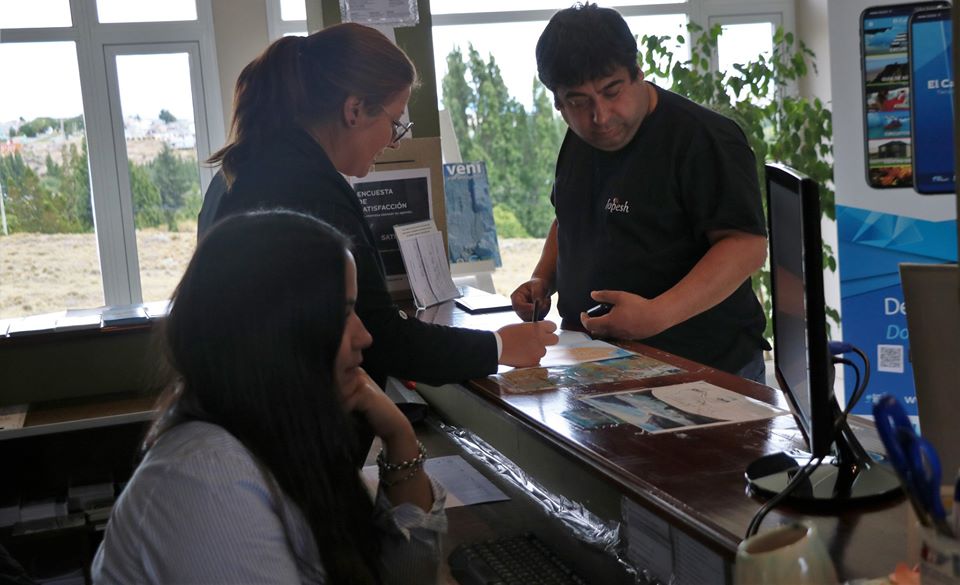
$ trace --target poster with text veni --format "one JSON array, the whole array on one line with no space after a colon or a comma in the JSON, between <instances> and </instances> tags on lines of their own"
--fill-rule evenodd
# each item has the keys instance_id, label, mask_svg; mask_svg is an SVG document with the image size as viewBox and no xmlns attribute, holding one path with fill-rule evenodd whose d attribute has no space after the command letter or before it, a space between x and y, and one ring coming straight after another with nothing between
<instances>
[{"instance_id":1,"label":"poster with text veni","mask_svg":"<svg viewBox=\"0 0 960 585\"><path fill-rule=\"evenodd\" d=\"M904 305L898 265L903 262L937 263L957 261L957 228L955 194L921 194L913 185L912 144L911 101L925 97L912 92L952 91L952 83L917 78L911 85L907 30L909 16L876 10L898 3L875 0L851 0L828 3L834 146L834 169L843 340L861 348L871 359L870 386L853 413L870 415L875 397L886 392L898 397L907 407L909 415L916 416L916 396L910 359L906 317L909 307ZM848 399L854 389L854 375L845 375L845 393Z\"/></svg>"},{"instance_id":2,"label":"poster with text veni","mask_svg":"<svg viewBox=\"0 0 960 585\"><path fill-rule=\"evenodd\" d=\"M388 282L405 279L405 272L393 226L433 219L431 200L430 170L424 168L392 171L372 172L365 177L353 180L353 186L356 192L365 217L371 229L384 265Z\"/></svg>"}]
</instances>

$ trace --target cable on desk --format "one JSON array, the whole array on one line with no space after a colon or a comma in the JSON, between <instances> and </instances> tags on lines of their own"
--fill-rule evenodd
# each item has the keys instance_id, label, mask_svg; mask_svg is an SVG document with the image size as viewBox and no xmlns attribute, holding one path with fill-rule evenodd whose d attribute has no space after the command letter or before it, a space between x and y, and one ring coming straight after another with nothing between
<instances>
[{"instance_id":1,"label":"cable on desk","mask_svg":"<svg viewBox=\"0 0 960 585\"><path fill-rule=\"evenodd\" d=\"M855 390L846 407L834 422L832 434L834 439L841 430L853 434L846 419L854 406L858 403L865 391L869 382L870 372L870 362L868 356L858 348L850 344L842 344L831 342L831 353L838 354L853 351L860 357L864 364L864 372L861 384L861 373L856 363L846 358L838 357L832 357L832 363L850 366L855 371ZM811 458L782 490L766 502L757 512L752 519L745 534L745 539L756 534L763 520L768 513L788 496L802 483L807 480L823 461L823 457L815 459ZM789 387L784 390L789 392Z\"/></svg>"}]
</instances>

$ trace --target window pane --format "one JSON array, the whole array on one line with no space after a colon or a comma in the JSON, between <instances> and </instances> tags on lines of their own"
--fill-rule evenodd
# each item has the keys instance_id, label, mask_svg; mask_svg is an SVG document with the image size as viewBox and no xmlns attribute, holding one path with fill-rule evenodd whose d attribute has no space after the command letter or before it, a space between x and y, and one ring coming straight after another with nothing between
<instances>
[{"instance_id":1,"label":"window pane","mask_svg":"<svg viewBox=\"0 0 960 585\"><path fill-rule=\"evenodd\" d=\"M169 298L188 263L196 242L196 219L201 202L189 57L187 53L123 55L117 57L117 69L134 211L143 300L151 301Z\"/></svg>"},{"instance_id":2,"label":"window pane","mask_svg":"<svg viewBox=\"0 0 960 585\"><path fill-rule=\"evenodd\" d=\"M161 2L154 0L97 0L98 17L100 23L119 23L169 21L188 21L197 19L196 0L165 0Z\"/></svg>"},{"instance_id":3,"label":"window pane","mask_svg":"<svg viewBox=\"0 0 960 585\"><path fill-rule=\"evenodd\" d=\"M460 48L464 61L468 60L468 45L472 44L485 62L493 54L509 93L529 111L533 102L533 83L536 76L535 45L547 22L530 22L441 26L433 28L433 42L436 67L437 87L442 89L442 81L447 72L447 57L456 46Z\"/></svg>"},{"instance_id":4,"label":"window pane","mask_svg":"<svg viewBox=\"0 0 960 585\"><path fill-rule=\"evenodd\" d=\"M573 5L572 1L567 3L554 0L491 0L466 2L462 0L431 0L431 14L445 14L491 12L503 12L529 10L557 10ZM596 2L599 6L610 7L632 5L650 5L683 3L687 0L623 0L619 2L602 1Z\"/></svg>"},{"instance_id":5,"label":"window pane","mask_svg":"<svg viewBox=\"0 0 960 585\"><path fill-rule=\"evenodd\" d=\"M752 61L756 61L761 54L767 59L772 55L773 43L774 25L769 22L722 25L722 32L718 40L718 67L721 72L726 72L729 76L742 77L742 75L733 68L733 64L745 64ZM769 96L758 105L769 103L773 96ZM730 95L734 97L731 88Z\"/></svg>"},{"instance_id":6,"label":"window pane","mask_svg":"<svg viewBox=\"0 0 960 585\"><path fill-rule=\"evenodd\" d=\"M675 52L674 61L684 62L690 58L689 35L686 26L688 21L686 14L669 14L667 15L636 16L625 18L631 30L637 37L639 46L641 39L645 36L667 36L673 38L681 34L684 38L685 43L677 47L674 41L669 41L665 44ZM668 88L672 85L672 75L665 79L650 76L646 78L661 87ZM641 71L645 68L641 63L645 56L643 52L644 48L640 44Z\"/></svg>"},{"instance_id":7,"label":"window pane","mask_svg":"<svg viewBox=\"0 0 960 585\"><path fill-rule=\"evenodd\" d=\"M307 19L306 15L305 0L280 0L281 19L285 21L304 21ZM275 0L267 0L270 1L277 1Z\"/></svg>"},{"instance_id":8,"label":"window pane","mask_svg":"<svg viewBox=\"0 0 960 585\"><path fill-rule=\"evenodd\" d=\"M529 112L533 102L533 81L536 75L535 45L547 23L543 21L527 22L494 24L437 26L433 28L433 40L437 87L442 89L442 81L447 72L447 57L455 47L459 47L466 61L468 48L471 43L485 61L493 54L510 95L518 100ZM649 34L675 36L682 33L687 38L686 28L687 18L685 14L671 14L625 18L632 32L639 37ZM682 61L689 58L689 46L686 44L677 51L677 58Z\"/></svg>"},{"instance_id":9,"label":"window pane","mask_svg":"<svg viewBox=\"0 0 960 585\"><path fill-rule=\"evenodd\" d=\"M68 0L32 0L28 2L11 0L0 0L0 28L29 28L68 27L72 26L71 14Z\"/></svg>"},{"instance_id":10,"label":"window pane","mask_svg":"<svg viewBox=\"0 0 960 585\"><path fill-rule=\"evenodd\" d=\"M5 236L0 225L0 319L72 308L100 307L104 301L92 212L86 143L76 50L74 42L0 44L0 69L6 78L19 81L11 91L0 91L0 187L3 193L3 214L7 230Z\"/></svg>"}]
</instances>

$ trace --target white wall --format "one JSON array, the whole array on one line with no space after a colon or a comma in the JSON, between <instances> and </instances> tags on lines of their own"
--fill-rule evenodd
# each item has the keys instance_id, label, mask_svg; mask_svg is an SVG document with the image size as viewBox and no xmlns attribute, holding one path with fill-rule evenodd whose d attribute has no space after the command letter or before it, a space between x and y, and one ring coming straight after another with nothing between
<instances>
[{"instance_id":1,"label":"white wall","mask_svg":"<svg viewBox=\"0 0 960 585\"><path fill-rule=\"evenodd\" d=\"M800 94L811 99L818 98L833 112L831 80L831 58L827 9L828 0L796 0L797 30L797 37L805 43L816 55L817 72L811 72L798 85ZM840 312L841 306L839 272L824 271L824 291L826 304ZM823 240L836 252L838 248L837 229L836 222L824 219L821 226ZM835 339L842 339L842 326L839 330L833 330L831 337Z\"/></svg>"},{"instance_id":2,"label":"white wall","mask_svg":"<svg viewBox=\"0 0 960 585\"><path fill-rule=\"evenodd\" d=\"M236 80L243 68L263 51L269 43L265 0L212 0L213 16L219 72L225 127L229 133L232 111L232 104ZM214 145L215 150L222 145Z\"/></svg>"}]
</instances>

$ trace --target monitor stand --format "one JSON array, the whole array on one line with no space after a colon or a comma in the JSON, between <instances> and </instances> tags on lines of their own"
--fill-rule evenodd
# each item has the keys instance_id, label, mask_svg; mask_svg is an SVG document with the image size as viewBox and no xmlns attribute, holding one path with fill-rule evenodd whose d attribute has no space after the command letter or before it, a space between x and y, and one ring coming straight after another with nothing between
<instances>
[{"instance_id":1,"label":"monitor stand","mask_svg":"<svg viewBox=\"0 0 960 585\"><path fill-rule=\"evenodd\" d=\"M864 450L845 421L841 425L835 441L835 455L828 455L809 478L794 489L784 502L800 507L818 509L826 511L851 504L865 504L897 496L902 493L902 487L896 474L889 465L881 463L882 456L873 456ZM797 450L790 450L761 457L750 464L745 473L751 491L766 496L772 496L780 493L811 458L812 454Z\"/></svg>"}]
</instances>

